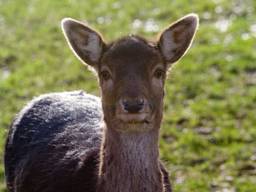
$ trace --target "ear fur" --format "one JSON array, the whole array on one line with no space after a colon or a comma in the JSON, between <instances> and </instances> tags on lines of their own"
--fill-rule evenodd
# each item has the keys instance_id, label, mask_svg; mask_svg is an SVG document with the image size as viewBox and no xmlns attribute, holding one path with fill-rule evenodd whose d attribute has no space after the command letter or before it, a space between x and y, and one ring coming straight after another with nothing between
<instances>
[{"instance_id":1,"label":"ear fur","mask_svg":"<svg viewBox=\"0 0 256 192\"><path fill-rule=\"evenodd\" d=\"M172 24L168 27L161 33L160 32L160 36L158 40L158 45L163 56L166 62L170 64L175 62L179 60L186 52L189 48L193 40L195 33L198 28L198 24L199 20L198 15L192 13L192 14L187 15Z\"/></svg>"},{"instance_id":2,"label":"ear fur","mask_svg":"<svg viewBox=\"0 0 256 192\"><path fill-rule=\"evenodd\" d=\"M69 18L64 18L61 22L61 27L65 37L70 47L73 52L82 62L87 64L91 66L96 69L97 69L97 65L103 53L103 51L105 44L100 34L90 27L76 20Z\"/></svg>"}]
</instances>

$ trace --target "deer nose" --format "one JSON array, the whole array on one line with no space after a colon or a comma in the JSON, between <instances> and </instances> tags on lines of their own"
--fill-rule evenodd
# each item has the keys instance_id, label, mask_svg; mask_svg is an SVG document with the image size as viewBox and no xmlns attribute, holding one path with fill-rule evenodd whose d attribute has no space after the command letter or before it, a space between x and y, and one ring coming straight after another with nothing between
<instances>
[{"instance_id":1,"label":"deer nose","mask_svg":"<svg viewBox=\"0 0 256 192\"><path fill-rule=\"evenodd\" d=\"M137 113L142 111L144 107L144 99L140 98L135 98L137 99L122 99L121 103L123 107L123 109L125 112L132 113Z\"/></svg>"}]
</instances>

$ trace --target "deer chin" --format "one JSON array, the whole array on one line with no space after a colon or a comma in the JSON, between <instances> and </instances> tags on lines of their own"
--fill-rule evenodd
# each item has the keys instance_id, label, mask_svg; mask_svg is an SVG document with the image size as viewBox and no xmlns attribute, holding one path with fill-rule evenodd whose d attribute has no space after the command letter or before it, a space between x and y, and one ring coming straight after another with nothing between
<instances>
[{"instance_id":1,"label":"deer chin","mask_svg":"<svg viewBox=\"0 0 256 192\"><path fill-rule=\"evenodd\" d=\"M116 115L116 120L119 122L117 127L116 125L116 128L117 130L123 132L145 132L149 130L153 129L152 118L149 113L144 113L130 114L124 113L126 114L121 113Z\"/></svg>"},{"instance_id":2,"label":"deer chin","mask_svg":"<svg viewBox=\"0 0 256 192\"><path fill-rule=\"evenodd\" d=\"M150 121L148 116L150 115L147 113L139 113L131 114L125 113L123 114L117 114L117 118L121 120L123 123L132 124L141 124L146 123L146 124L148 123L149 125Z\"/></svg>"}]
</instances>

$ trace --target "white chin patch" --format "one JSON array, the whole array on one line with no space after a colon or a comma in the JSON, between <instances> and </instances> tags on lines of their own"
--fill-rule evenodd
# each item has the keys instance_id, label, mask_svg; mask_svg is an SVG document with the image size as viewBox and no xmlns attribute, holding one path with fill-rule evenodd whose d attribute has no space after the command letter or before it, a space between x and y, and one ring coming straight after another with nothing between
<instances>
[{"instance_id":1,"label":"white chin patch","mask_svg":"<svg viewBox=\"0 0 256 192\"><path fill-rule=\"evenodd\" d=\"M129 123L134 124L144 123L147 122L147 118L148 114L144 113L141 113L137 114L118 114L117 117L118 118L125 123Z\"/></svg>"}]
</instances>

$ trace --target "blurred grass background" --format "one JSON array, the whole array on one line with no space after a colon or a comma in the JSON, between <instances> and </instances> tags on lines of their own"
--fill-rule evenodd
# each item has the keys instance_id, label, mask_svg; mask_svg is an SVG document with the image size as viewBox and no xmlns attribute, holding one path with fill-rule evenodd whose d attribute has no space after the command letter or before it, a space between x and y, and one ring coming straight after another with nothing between
<instances>
[{"instance_id":1,"label":"blurred grass background","mask_svg":"<svg viewBox=\"0 0 256 192\"><path fill-rule=\"evenodd\" d=\"M60 20L64 17L72 17L89 23L103 34L108 41L130 33L135 33L150 38L154 37L161 29L175 20L190 12L198 13L200 18L200 27L190 51L173 69L166 84L165 114L162 128L160 145L162 158L165 162L171 174L171 179L175 192L256 192L256 40L256 0L176 0L172 1L164 0L159 1L139 0L120 1L112 0L89 0L85 1L73 0L0 0L0 155L3 156L3 150L6 136L11 120L24 104L39 94L50 92L79 89L83 89L92 94L99 95L96 78L76 59L67 46L60 29ZM3 163L2 157L0 163L0 191L5 191Z\"/></svg>"}]
</instances>

